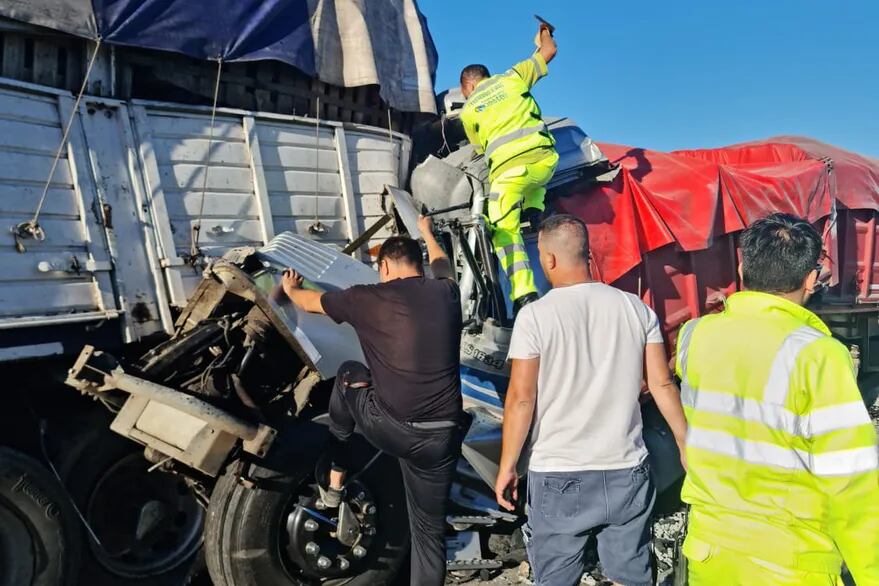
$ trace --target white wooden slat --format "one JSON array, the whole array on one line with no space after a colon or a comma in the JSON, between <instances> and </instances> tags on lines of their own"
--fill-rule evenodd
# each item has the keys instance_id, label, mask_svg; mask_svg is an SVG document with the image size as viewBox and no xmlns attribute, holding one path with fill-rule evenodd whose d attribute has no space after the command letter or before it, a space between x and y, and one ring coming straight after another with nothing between
<instances>
[{"instance_id":1,"label":"white wooden slat","mask_svg":"<svg viewBox=\"0 0 879 586\"><path fill-rule=\"evenodd\" d=\"M312 147L301 147L278 145L273 145L272 147L263 149L263 164L265 168L275 170L279 169L327 172L338 172L338 158L335 151L317 150Z\"/></svg>"},{"instance_id":2,"label":"white wooden slat","mask_svg":"<svg viewBox=\"0 0 879 586\"><path fill-rule=\"evenodd\" d=\"M99 307L96 302L94 282L89 277L77 282L37 282L5 283L0 286L0 315L5 317L14 316L20 317L44 314L70 313L76 311L92 311L105 308Z\"/></svg>"},{"instance_id":3,"label":"white wooden slat","mask_svg":"<svg viewBox=\"0 0 879 586\"><path fill-rule=\"evenodd\" d=\"M270 193L279 192L288 192L314 195L316 190L317 194L340 195L341 189L339 173L317 173L317 180L314 172L292 171L266 170L265 175L266 183Z\"/></svg>"},{"instance_id":4,"label":"white wooden slat","mask_svg":"<svg viewBox=\"0 0 879 586\"><path fill-rule=\"evenodd\" d=\"M36 153L41 153L47 156L54 156L56 150L61 141L62 135L60 127L52 127L16 120L5 120L2 125L4 130L0 134L0 147L14 149L20 151L30 151Z\"/></svg>"},{"instance_id":5,"label":"white wooden slat","mask_svg":"<svg viewBox=\"0 0 879 586\"><path fill-rule=\"evenodd\" d=\"M139 159L137 140L130 111L126 107L121 116L120 125L125 151L125 155L129 175L132 181L132 193L135 209L139 212L137 217L145 245L151 280L155 290L155 300L162 328L166 334L172 334L174 330L174 323L170 308L169 297L160 261L155 232L153 230L153 221L147 200L142 168Z\"/></svg>"},{"instance_id":6,"label":"white wooden slat","mask_svg":"<svg viewBox=\"0 0 879 586\"><path fill-rule=\"evenodd\" d=\"M254 219L259 219L259 212L256 201L251 194L225 193L206 192L203 218L222 217L230 217ZM201 202L201 192L189 192L185 193L177 191L167 193L165 200L168 213L172 218L178 219L186 217L195 217L199 214Z\"/></svg>"},{"instance_id":7,"label":"white wooden slat","mask_svg":"<svg viewBox=\"0 0 879 586\"><path fill-rule=\"evenodd\" d=\"M288 125L271 124L260 121L257 127L258 137L264 147L279 145L299 146L315 149L316 135L318 135L316 148L331 151L335 148L334 135L331 129L321 126L320 133L316 132L314 126L302 123L292 123Z\"/></svg>"},{"instance_id":8,"label":"white wooden slat","mask_svg":"<svg viewBox=\"0 0 879 586\"><path fill-rule=\"evenodd\" d=\"M349 156L351 159L351 168L353 173L370 172L392 172L397 176L398 157L392 151L359 151L349 150Z\"/></svg>"},{"instance_id":9,"label":"white wooden slat","mask_svg":"<svg viewBox=\"0 0 879 586\"><path fill-rule=\"evenodd\" d=\"M206 170L204 164L188 164L179 163L170 165L159 165L162 184L165 190L201 191L204 184L204 174ZM252 193L252 175L249 168L216 166L212 164L208 170L206 189L211 190L218 190L242 193ZM206 199L206 208L208 203Z\"/></svg>"},{"instance_id":10,"label":"white wooden slat","mask_svg":"<svg viewBox=\"0 0 879 586\"><path fill-rule=\"evenodd\" d=\"M395 173L391 170L384 172L363 172L352 175L355 192L358 194L372 194L383 193L385 185L396 186L398 181Z\"/></svg>"},{"instance_id":11,"label":"white wooden slat","mask_svg":"<svg viewBox=\"0 0 879 586\"><path fill-rule=\"evenodd\" d=\"M20 94L14 94L7 91L0 91L0 117L16 120L30 120L52 126L60 127L60 123L57 108L53 99L39 97L28 94L25 98Z\"/></svg>"},{"instance_id":12,"label":"white wooden slat","mask_svg":"<svg viewBox=\"0 0 879 586\"><path fill-rule=\"evenodd\" d=\"M74 113L74 101L72 97L58 96L58 106L61 119L67 121L73 114L73 120L67 142L67 155L70 166L70 172L80 206L79 216L84 230L85 244L90 260L103 264L110 262L109 248L106 238L93 210L101 210L101 204L88 159L89 155L85 141L79 112ZM99 273L94 275L94 280L97 287L96 294L100 304L100 309L107 311L114 311L118 309L111 277L108 273Z\"/></svg>"},{"instance_id":13,"label":"white wooden slat","mask_svg":"<svg viewBox=\"0 0 879 586\"><path fill-rule=\"evenodd\" d=\"M139 152L146 192L146 201L152 213L152 218L161 252L159 260L160 266L173 267L182 263L182 259L178 256L174 242L174 238L165 201L165 196L155 152L150 120L146 108L136 105L132 110L137 137L140 145ZM186 304L186 296L179 271L170 268L165 271L171 304L179 307Z\"/></svg>"},{"instance_id":14,"label":"white wooden slat","mask_svg":"<svg viewBox=\"0 0 879 586\"><path fill-rule=\"evenodd\" d=\"M341 219L336 220L326 219L319 220L326 231L321 234L311 234L309 228L314 224L314 220L309 218L302 218L298 219L279 217L275 219L275 228L278 233L285 231L292 231L299 234L307 235L320 242L329 241L342 241L347 242L348 238L346 221Z\"/></svg>"},{"instance_id":15,"label":"white wooden slat","mask_svg":"<svg viewBox=\"0 0 879 586\"><path fill-rule=\"evenodd\" d=\"M350 157L347 145L345 132L341 127L336 129L335 137L336 141L336 149L338 156L338 164L340 176L341 194L343 203L344 215L346 221L348 238L351 242L357 237L361 229L358 222L355 200L354 188L352 182L350 165L349 161Z\"/></svg>"},{"instance_id":16,"label":"white wooden slat","mask_svg":"<svg viewBox=\"0 0 879 586\"><path fill-rule=\"evenodd\" d=\"M199 245L217 245L224 246L228 245L235 246L241 243L262 243L262 229L259 220L217 219L203 219L201 223L201 231L199 237ZM178 220L171 220L172 229L174 233L174 241L178 249L189 249L190 243L191 227L198 222L194 219L188 221Z\"/></svg>"},{"instance_id":17,"label":"white wooden slat","mask_svg":"<svg viewBox=\"0 0 879 586\"><path fill-rule=\"evenodd\" d=\"M206 138L172 138L154 138L154 146L159 164L166 164L176 162L203 164L207 157L207 151L210 141ZM232 142L215 139L211 146L210 160L212 165L223 164L243 165L247 163L247 154L244 143L238 142Z\"/></svg>"},{"instance_id":18,"label":"white wooden slat","mask_svg":"<svg viewBox=\"0 0 879 586\"><path fill-rule=\"evenodd\" d=\"M35 184L18 185L12 184L0 184L0 213L19 215L25 217L32 216L42 194L42 186ZM61 215L71 217L78 217L78 207L75 201L76 196L73 189L51 188L48 192L42 210L42 217L54 215Z\"/></svg>"},{"instance_id":19,"label":"white wooden slat","mask_svg":"<svg viewBox=\"0 0 879 586\"><path fill-rule=\"evenodd\" d=\"M44 184L49 174L52 164L52 157L27 153L3 152L0 157L0 180L11 180L17 182L23 182L27 181ZM63 161L58 164L52 179L52 185L69 185L73 183L68 166Z\"/></svg>"},{"instance_id":20,"label":"white wooden slat","mask_svg":"<svg viewBox=\"0 0 879 586\"><path fill-rule=\"evenodd\" d=\"M50 281L73 280L81 280L90 275L85 270L87 258L84 250L77 251L73 250L46 251L36 247L29 247L25 254L18 253L11 247L3 247L0 251L0 287L5 283L26 280L43 280ZM74 255L81 269L79 276L70 269ZM46 263L55 270L45 272L40 269L40 263Z\"/></svg>"},{"instance_id":21,"label":"white wooden slat","mask_svg":"<svg viewBox=\"0 0 879 586\"><path fill-rule=\"evenodd\" d=\"M262 150L258 136L254 119L250 115L243 118L243 125L252 176L252 184L254 192L254 198L262 231L262 243L268 243L274 236L274 231L271 204L265 179L263 164Z\"/></svg>"},{"instance_id":22,"label":"white wooden slat","mask_svg":"<svg viewBox=\"0 0 879 586\"><path fill-rule=\"evenodd\" d=\"M387 137L383 137L379 135L371 134L367 134L360 132L348 132L348 149L355 151L383 151L392 152L399 149L395 142L390 142Z\"/></svg>"},{"instance_id":23,"label":"white wooden slat","mask_svg":"<svg viewBox=\"0 0 879 586\"><path fill-rule=\"evenodd\" d=\"M274 218L296 216L297 217L314 218L315 204L317 200L318 217L324 217L345 218L345 205L342 198L333 196L322 196L316 197L305 195L291 195L284 193L273 193L270 197ZM355 197L355 203L357 216L380 216L384 213L381 206L381 195L367 195L362 197Z\"/></svg>"},{"instance_id":24,"label":"white wooden slat","mask_svg":"<svg viewBox=\"0 0 879 586\"><path fill-rule=\"evenodd\" d=\"M43 241L25 240L24 244L28 251L36 251L50 249L69 249L84 252L86 251L86 242L82 222L75 218L55 218L47 217L40 219L40 224L43 228L46 237ZM13 226L32 219L33 215L32 211L26 215L4 217L2 221L4 225ZM0 239L0 248L14 248L14 239L10 236Z\"/></svg>"},{"instance_id":25,"label":"white wooden slat","mask_svg":"<svg viewBox=\"0 0 879 586\"><path fill-rule=\"evenodd\" d=\"M150 114L150 121L153 138L179 137L188 139L199 138L210 139L210 117L189 115L173 116L158 114ZM244 143L243 131L239 120L226 117L216 117L214 125L213 140L232 140Z\"/></svg>"}]
</instances>

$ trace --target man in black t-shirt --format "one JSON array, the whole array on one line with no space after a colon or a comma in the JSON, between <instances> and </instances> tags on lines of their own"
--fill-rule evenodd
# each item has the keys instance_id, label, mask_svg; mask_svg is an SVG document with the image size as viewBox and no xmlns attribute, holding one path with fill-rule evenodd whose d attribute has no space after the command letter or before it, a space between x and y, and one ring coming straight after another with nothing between
<instances>
[{"instance_id":1,"label":"man in black t-shirt","mask_svg":"<svg viewBox=\"0 0 879 586\"><path fill-rule=\"evenodd\" d=\"M460 294L448 259L433 235L431 220L420 217L419 225L427 246L433 280L423 275L421 246L411 238L392 237L382 245L378 257L381 284L355 286L343 291L322 293L301 288L302 277L288 269L282 281L283 292L298 306L309 312L326 314L338 323L348 322L358 334L367 364L346 361L340 368L329 405L333 441L329 487L321 487L322 500L329 507L338 507L343 497L344 478L348 469L346 444L356 428L377 448L399 459L406 490L412 545L411 584L421 586L441 586L444 581L446 560L444 534L446 504L462 441L462 406L459 357L462 322Z\"/></svg>"}]
</instances>

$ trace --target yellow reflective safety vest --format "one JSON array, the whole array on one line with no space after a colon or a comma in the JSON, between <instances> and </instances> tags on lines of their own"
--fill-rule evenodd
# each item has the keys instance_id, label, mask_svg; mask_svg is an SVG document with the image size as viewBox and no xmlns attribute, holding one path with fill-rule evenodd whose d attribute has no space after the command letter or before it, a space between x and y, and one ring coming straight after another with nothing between
<instances>
[{"instance_id":1,"label":"yellow reflective safety vest","mask_svg":"<svg viewBox=\"0 0 879 586\"><path fill-rule=\"evenodd\" d=\"M689 534L696 541L785 567L838 575L843 558L859 586L879 583L879 454L877 437L857 385L852 360L846 347L832 337L826 325L812 312L779 296L756 292L741 292L729 297L724 312L690 321L680 329L675 369L682 380L681 394L689 426L686 451L689 468L681 496L691 506Z\"/></svg>"},{"instance_id":2,"label":"yellow reflective safety vest","mask_svg":"<svg viewBox=\"0 0 879 586\"><path fill-rule=\"evenodd\" d=\"M548 72L547 64L538 51L528 59L517 64L504 73L493 76L479 83L463 107L461 117L464 128L470 142L478 146L488 159L491 181L512 161L527 153L541 149L552 149L555 143L554 138L544 123L539 107L531 94L532 86ZM525 164L532 161L517 160L517 164ZM549 154L536 155L535 161Z\"/></svg>"}]
</instances>

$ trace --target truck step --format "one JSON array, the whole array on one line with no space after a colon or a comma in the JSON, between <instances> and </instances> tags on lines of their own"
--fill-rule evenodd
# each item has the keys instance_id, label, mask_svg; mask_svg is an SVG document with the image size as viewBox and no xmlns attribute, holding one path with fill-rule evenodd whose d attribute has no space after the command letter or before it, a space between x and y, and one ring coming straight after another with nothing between
<instances>
[{"instance_id":1,"label":"truck step","mask_svg":"<svg viewBox=\"0 0 879 586\"><path fill-rule=\"evenodd\" d=\"M454 571L477 570L488 569L488 570L501 568L504 564L499 560L495 560L476 558L477 559L447 561L447 571Z\"/></svg>"},{"instance_id":2,"label":"truck step","mask_svg":"<svg viewBox=\"0 0 879 586\"><path fill-rule=\"evenodd\" d=\"M487 515L483 516L473 515L463 515L461 516L447 516L446 523L458 531L463 531L475 526L487 527L495 525L497 521L497 518Z\"/></svg>"}]
</instances>

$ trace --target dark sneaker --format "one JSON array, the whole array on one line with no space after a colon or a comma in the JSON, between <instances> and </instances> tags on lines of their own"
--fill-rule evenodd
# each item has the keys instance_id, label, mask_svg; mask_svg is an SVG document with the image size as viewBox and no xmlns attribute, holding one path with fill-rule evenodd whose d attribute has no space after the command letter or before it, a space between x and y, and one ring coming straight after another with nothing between
<instances>
[{"instance_id":1,"label":"dark sneaker","mask_svg":"<svg viewBox=\"0 0 879 586\"><path fill-rule=\"evenodd\" d=\"M521 230L528 232L537 232L544 217L544 212L536 208L529 208L522 211L520 218Z\"/></svg>"},{"instance_id":2,"label":"dark sneaker","mask_svg":"<svg viewBox=\"0 0 879 586\"><path fill-rule=\"evenodd\" d=\"M537 293L530 293L518 298L514 302L513 307L514 313L514 317L518 315L522 308L527 305L540 299Z\"/></svg>"}]
</instances>

